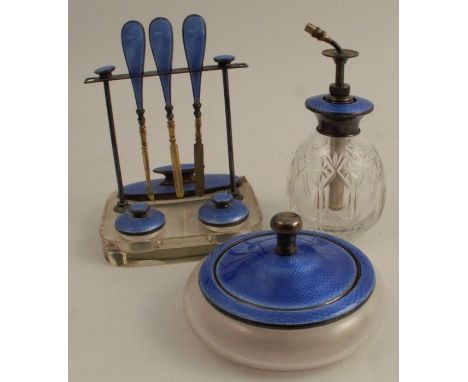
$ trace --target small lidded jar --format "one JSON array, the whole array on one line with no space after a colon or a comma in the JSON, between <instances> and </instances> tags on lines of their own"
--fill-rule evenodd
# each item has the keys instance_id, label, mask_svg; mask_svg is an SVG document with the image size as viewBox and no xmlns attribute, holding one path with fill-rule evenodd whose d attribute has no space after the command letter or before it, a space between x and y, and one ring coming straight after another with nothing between
<instances>
[{"instance_id":1,"label":"small lidded jar","mask_svg":"<svg viewBox=\"0 0 468 382\"><path fill-rule=\"evenodd\" d=\"M187 283L184 301L184 311L190 326L205 345L221 356L240 364L260 369L286 371L291 370L301 370L318 367L338 361L354 353L356 349L368 339L380 322L382 284L369 260L358 248L343 240L324 233L303 230L300 216L292 212L281 212L272 217L270 231L257 231L235 237L218 246L194 269Z\"/></svg>"},{"instance_id":2,"label":"small lidded jar","mask_svg":"<svg viewBox=\"0 0 468 382\"><path fill-rule=\"evenodd\" d=\"M135 203L130 206L128 211L120 215L115 222L115 229L119 232L121 236L130 241L142 241L154 238L164 225L165 223L165 218L162 212L154 208L151 208L148 203Z\"/></svg>"},{"instance_id":3,"label":"small lidded jar","mask_svg":"<svg viewBox=\"0 0 468 382\"><path fill-rule=\"evenodd\" d=\"M306 31L319 40L330 43L335 49L323 50L323 55L332 58L336 65L336 73L335 82L330 85L329 93L310 97L305 102L306 108L316 115L318 122L316 131L299 146L292 160L288 183L288 195L290 208L302 215L306 227L338 234L346 234L364 231L373 226L381 216L385 200L385 187L383 166L379 155L373 145L362 135L359 125L362 118L373 110L374 106L372 102L364 98L350 95L350 86L344 82L344 66L348 59L358 56L357 51L342 48L322 30L308 23Z\"/></svg>"},{"instance_id":4,"label":"small lidded jar","mask_svg":"<svg viewBox=\"0 0 468 382\"><path fill-rule=\"evenodd\" d=\"M239 231L243 224L247 220L249 213L247 206L242 201L234 199L230 193L224 192L218 192L213 195L211 199L200 208L198 214L199 221L209 230L222 233L231 233Z\"/></svg>"}]
</instances>

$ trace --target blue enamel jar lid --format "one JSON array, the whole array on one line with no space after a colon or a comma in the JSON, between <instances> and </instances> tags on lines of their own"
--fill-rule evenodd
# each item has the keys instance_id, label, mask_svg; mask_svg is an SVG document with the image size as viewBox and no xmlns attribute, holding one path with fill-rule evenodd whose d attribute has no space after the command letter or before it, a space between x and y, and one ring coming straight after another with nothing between
<instances>
[{"instance_id":1,"label":"blue enamel jar lid","mask_svg":"<svg viewBox=\"0 0 468 382\"><path fill-rule=\"evenodd\" d=\"M275 215L272 219L272 231L255 232L231 239L215 249L204 261L199 271L199 284L204 297L217 309L231 317L257 325L276 327L306 327L327 324L350 314L362 306L372 294L375 284L375 275L372 265L366 256L357 248L345 241L323 233L308 231L301 231L302 225L299 215L288 212Z\"/></svg>"},{"instance_id":2,"label":"blue enamel jar lid","mask_svg":"<svg viewBox=\"0 0 468 382\"><path fill-rule=\"evenodd\" d=\"M165 220L163 213L151 207L146 203L135 203L130 206L129 210L118 217L115 222L115 227L118 232L128 236L134 236L147 235L156 232L164 226Z\"/></svg>"},{"instance_id":3,"label":"blue enamel jar lid","mask_svg":"<svg viewBox=\"0 0 468 382\"><path fill-rule=\"evenodd\" d=\"M249 215L248 209L244 203L233 198L232 194L225 192L220 192L213 195L210 201L206 203L199 209L198 216L199 220L204 224L215 227L227 227L237 225L245 221Z\"/></svg>"}]
</instances>

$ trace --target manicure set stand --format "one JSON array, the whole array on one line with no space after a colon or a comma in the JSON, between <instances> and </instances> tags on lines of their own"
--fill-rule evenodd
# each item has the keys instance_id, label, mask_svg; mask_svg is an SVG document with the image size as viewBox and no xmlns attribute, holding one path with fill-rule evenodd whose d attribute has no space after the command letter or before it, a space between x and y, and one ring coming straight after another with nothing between
<instances>
[{"instance_id":1,"label":"manicure set stand","mask_svg":"<svg viewBox=\"0 0 468 382\"><path fill-rule=\"evenodd\" d=\"M234 236L262 229L262 213L253 189L245 177L239 177L235 174L228 74L229 70L249 67L244 63L233 63L234 56L222 55L214 57L215 65L203 65L206 37L205 21L199 15L190 15L185 19L183 27L183 39L188 67L172 68L173 37L171 24L167 19L159 17L153 20L149 27L149 39L157 70L144 72L145 46L145 30L138 21L129 21L122 27L122 45L129 73L113 75L114 66L109 65L98 68L95 72L98 76L85 79L84 84L103 83L117 184L117 189L106 199L100 230L105 258L112 264L119 266L137 266L170 263L196 259L207 254L219 244ZM204 169L200 93L202 72L222 71L225 104L226 128L229 174L205 174ZM124 185L119 158L118 143L111 98L110 85L113 81L130 79L135 93L137 121L140 134L145 180L135 183ZM150 163L146 135L146 124L143 103L143 79L156 77L160 79L164 96L172 164L155 168L152 172L161 175L153 179L150 173ZM171 75L190 73L194 101L193 105L195 121L194 163L181 164L176 139L174 116L171 98Z\"/></svg>"}]
</instances>

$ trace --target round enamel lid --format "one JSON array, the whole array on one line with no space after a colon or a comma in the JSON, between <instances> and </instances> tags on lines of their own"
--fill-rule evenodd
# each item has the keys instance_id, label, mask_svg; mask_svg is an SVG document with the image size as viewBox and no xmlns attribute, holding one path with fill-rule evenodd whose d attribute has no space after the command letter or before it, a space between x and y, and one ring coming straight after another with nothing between
<instances>
[{"instance_id":1,"label":"round enamel lid","mask_svg":"<svg viewBox=\"0 0 468 382\"><path fill-rule=\"evenodd\" d=\"M146 203L135 203L130 206L129 210L118 217L115 222L115 227L118 232L128 236L134 236L147 235L156 232L164 226L165 220L163 213L151 207Z\"/></svg>"},{"instance_id":2,"label":"round enamel lid","mask_svg":"<svg viewBox=\"0 0 468 382\"><path fill-rule=\"evenodd\" d=\"M215 308L231 317L257 325L275 327L306 327L326 324L344 317L352 313L363 305L371 295L375 285L375 275L372 265L366 256L356 247L345 241L323 233L308 231L301 231L302 222L298 214L290 212L283 212L274 216L271 221L272 231L255 232L230 239L211 252L201 266L199 274L199 285L204 296Z\"/></svg>"},{"instance_id":3,"label":"round enamel lid","mask_svg":"<svg viewBox=\"0 0 468 382\"><path fill-rule=\"evenodd\" d=\"M349 103L335 103L327 101L326 94L309 97L305 102L306 108L318 114L326 114L343 117L361 116L372 112L374 106L372 102L364 98L356 96L353 96L353 101Z\"/></svg>"},{"instance_id":4,"label":"round enamel lid","mask_svg":"<svg viewBox=\"0 0 468 382\"><path fill-rule=\"evenodd\" d=\"M213 195L211 199L200 208L198 214L199 220L204 224L215 227L227 227L239 224L245 221L249 215L248 209L244 203L233 198L232 194L225 192L220 192Z\"/></svg>"}]
</instances>

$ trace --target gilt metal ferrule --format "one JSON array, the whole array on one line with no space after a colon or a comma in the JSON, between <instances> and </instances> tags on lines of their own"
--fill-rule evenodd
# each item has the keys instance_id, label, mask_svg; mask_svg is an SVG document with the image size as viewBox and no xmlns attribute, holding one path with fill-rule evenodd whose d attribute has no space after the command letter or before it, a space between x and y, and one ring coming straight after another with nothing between
<instances>
[{"instance_id":1,"label":"gilt metal ferrule","mask_svg":"<svg viewBox=\"0 0 468 382\"><path fill-rule=\"evenodd\" d=\"M148 150L147 141L146 125L146 121L144 115L145 109L140 109L136 111L138 116L139 130L140 133L141 149L143 161L146 184L146 188L148 199L153 202L155 199L154 193L151 180Z\"/></svg>"},{"instance_id":2,"label":"gilt metal ferrule","mask_svg":"<svg viewBox=\"0 0 468 382\"><path fill-rule=\"evenodd\" d=\"M172 106L166 107L167 115L167 125L169 133L170 149L171 160L173 169L174 177L174 184L177 198L184 198L184 189L182 175L178 146L177 147L175 132L175 123L173 117L172 110Z\"/></svg>"},{"instance_id":3,"label":"gilt metal ferrule","mask_svg":"<svg viewBox=\"0 0 468 382\"><path fill-rule=\"evenodd\" d=\"M193 105L194 109L195 121L195 136L194 153L195 175L196 184L195 187L195 191L197 196L203 196L205 187L204 178L204 149L202 141L202 134L201 130L202 126L201 111L201 103L196 101Z\"/></svg>"}]
</instances>

